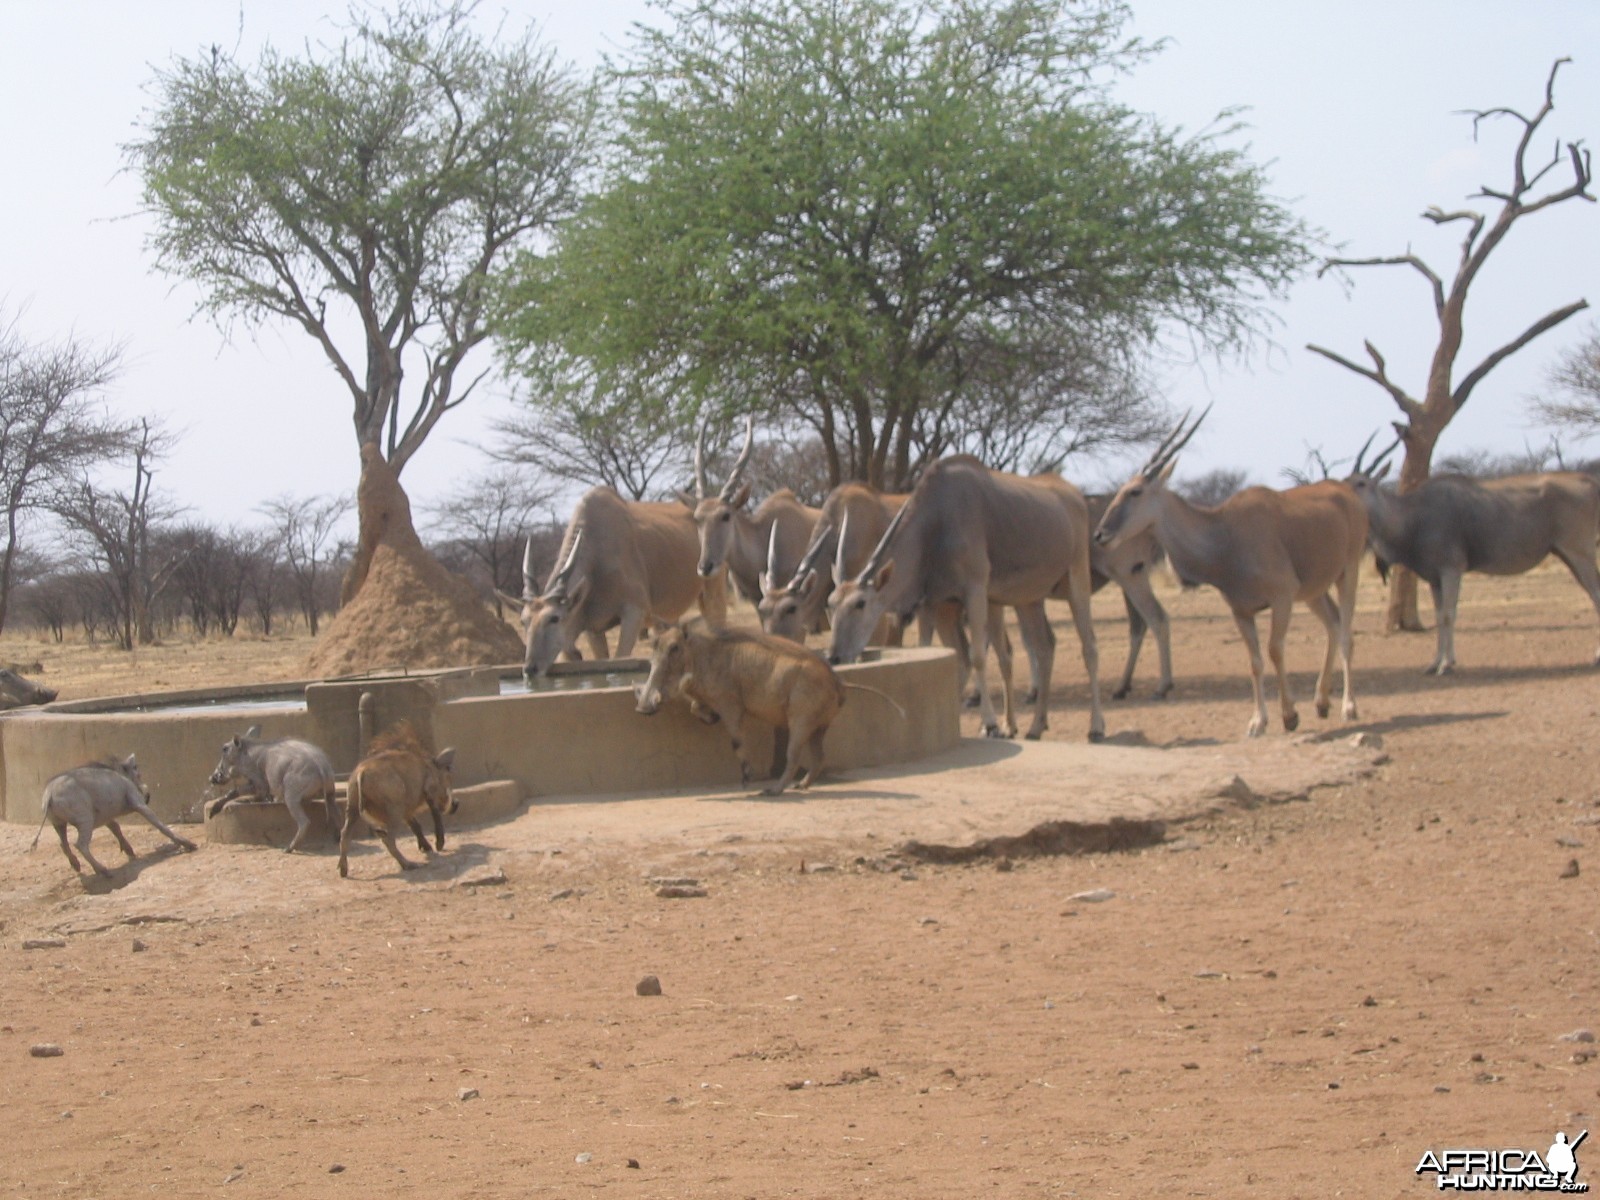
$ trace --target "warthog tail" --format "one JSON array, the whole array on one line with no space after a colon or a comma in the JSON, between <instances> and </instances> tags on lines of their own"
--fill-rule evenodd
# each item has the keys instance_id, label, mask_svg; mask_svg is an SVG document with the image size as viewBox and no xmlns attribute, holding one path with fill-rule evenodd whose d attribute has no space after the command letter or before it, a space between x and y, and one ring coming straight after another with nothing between
<instances>
[{"instance_id":1,"label":"warthog tail","mask_svg":"<svg viewBox=\"0 0 1600 1200\"><path fill-rule=\"evenodd\" d=\"M848 689L858 690L870 693L880 697L895 709L903 720L909 720L908 714L904 708L888 694L878 689L869 686L841 681L842 686Z\"/></svg>"},{"instance_id":2,"label":"warthog tail","mask_svg":"<svg viewBox=\"0 0 1600 1200\"><path fill-rule=\"evenodd\" d=\"M41 822L33 840L30 844L25 852L30 853L35 848L40 838L45 823L48 818L49 808L47 800L42 806Z\"/></svg>"}]
</instances>

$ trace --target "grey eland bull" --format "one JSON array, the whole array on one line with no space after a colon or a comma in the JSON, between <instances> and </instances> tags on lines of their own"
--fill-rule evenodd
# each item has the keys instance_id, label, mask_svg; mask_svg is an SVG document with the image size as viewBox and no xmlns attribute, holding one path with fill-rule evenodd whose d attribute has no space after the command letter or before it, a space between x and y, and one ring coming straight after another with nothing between
<instances>
[{"instance_id":1,"label":"grey eland bull","mask_svg":"<svg viewBox=\"0 0 1600 1200\"><path fill-rule=\"evenodd\" d=\"M788 583L767 580L759 609L766 632L804 643L806 631L819 628L835 578L850 578L858 574L907 495L883 494L861 483L843 483L825 500L809 547ZM1173 688L1169 620L1152 587L1151 572L1165 557L1153 532L1110 548L1091 542L1091 591L1098 591L1109 582L1116 582L1122 591L1129 627L1129 651L1121 680L1112 696L1121 700L1128 695L1147 629L1155 634L1161 666L1156 696L1163 699ZM934 615L941 640L959 651L964 677L969 669L967 648L960 633L958 607ZM1094 527L1111 500L1108 495L1087 495L1090 528ZM991 624L990 641L1002 655L1009 653L1009 644L998 637L1004 626ZM923 629L923 645L930 640Z\"/></svg>"},{"instance_id":2,"label":"grey eland bull","mask_svg":"<svg viewBox=\"0 0 1600 1200\"><path fill-rule=\"evenodd\" d=\"M679 492L679 498L692 514L697 530L699 544L698 575L709 580L725 567L739 595L759 607L767 583L774 578L790 579L809 544L820 511L801 504L790 489L782 489L767 497L753 512L747 511L752 486L742 478L753 448L753 419L747 426L745 443L718 495L710 496L704 468L704 427L697 442L695 465L695 494Z\"/></svg>"},{"instance_id":3,"label":"grey eland bull","mask_svg":"<svg viewBox=\"0 0 1600 1200\"><path fill-rule=\"evenodd\" d=\"M1436 656L1425 673L1444 675L1456 666L1454 638L1462 575L1469 571L1493 575L1526 573L1554 553L1567 567L1600 614L1600 573L1594 553L1600 531L1600 482L1580 472L1551 472L1510 476L1480 482L1460 475L1435 475L1405 494L1381 486L1397 441L1365 467L1362 462L1372 438L1367 439L1346 481L1363 503L1369 518L1369 538L1386 579L1388 564L1402 564L1430 585L1436 616L1437 635Z\"/></svg>"},{"instance_id":4,"label":"grey eland bull","mask_svg":"<svg viewBox=\"0 0 1600 1200\"><path fill-rule=\"evenodd\" d=\"M1248 650L1256 712L1246 732L1253 738L1265 732L1268 722L1256 613L1270 611L1268 652L1277 674L1283 727L1292 732L1299 724L1284 665L1283 646L1294 602L1301 601L1324 623L1329 640L1314 699L1319 716L1328 716L1332 670L1336 653L1342 658L1344 687L1342 714L1347 721L1357 717L1351 677L1352 625L1360 563L1368 533L1365 508L1345 483L1326 481L1280 491L1263 487L1247 488L1213 509L1193 505L1168 488L1177 455L1206 416L1204 412L1185 430L1186 416L1139 471L1116 494L1099 523L1095 539L1108 548L1152 530L1184 586L1212 585L1222 593ZM1329 595L1329 588L1337 588L1338 603Z\"/></svg>"},{"instance_id":5,"label":"grey eland bull","mask_svg":"<svg viewBox=\"0 0 1600 1200\"><path fill-rule=\"evenodd\" d=\"M459 806L451 790L451 771L456 751L449 747L435 755L429 752L408 721L374 738L352 772L347 787L347 809L340 837L339 876L348 877L348 848L358 815L374 830L403 871L423 865L405 858L396 844L394 833L404 826L412 831L422 852L427 855L445 849L444 813L454 814ZM431 814L435 837L435 847L429 846L418 818L425 809Z\"/></svg>"},{"instance_id":6,"label":"grey eland bull","mask_svg":"<svg viewBox=\"0 0 1600 1200\"><path fill-rule=\"evenodd\" d=\"M1099 694L1097 649L1090 611L1090 533L1086 502L1077 488L1054 474L1021 477L991 470L974 457L961 454L933 463L890 525L859 575L838 583L830 600L833 637L829 657L835 663L855 661L885 613L906 620L920 605L961 604L986 734L1003 735L986 684L991 605L1014 606L1036 685L1035 715L1026 736L1036 740L1048 726L1048 702L1055 640L1044 609L1045 598L1067 598L1080 641L1090 691L1090 741L1104 738L1104 721ZM1016 733L1007 686L1007 737Z\"/></svg>"},{"instance_id":7,"label":"grey eland bull","mask_svg":"<svg viewBox=\"0 0 1600 1200\"><path fill-rule=\"evenodd\" d=\"M253 725L241 736L235 736L224 743L218 763L210 777L211 784L221 786L237 781L243 783L248 791L284 804L296 823L296 831L284 852L296 851L311 826L303 805L306 799L321 799L329 832L337 836L340 824L336 801L335 772L327 753L314 744L299 738L261 739L261 726ZM214 817L235 799L231 794L212 803L207 814Z\"/></svg>"},{"instance_id":8,"label":"grey eland bull","mask_svg":"<svg viewBox=\"0 0 1600 1200\"><path fill-rule=\"evenodd\" d=\"M626 501L610 488L598 486L581 497L567 528L557 565L541 592L533 577L531 538L525 554L522 620L526 648L524 674L531 679L546 672L562 652L577 659L577 637L585 635L599 658L610 657L605 633L618 626L617 657L629 657L646 622L659 627L677 620L697 601L701 612L718 624L725 618L726 596L722 577L703 579L695 570L700 546L694 520L681 504Z\"/></svg>"},{"instance_id":9,"label":"grey eland bull","mask_svg":"<svg viewBox=\"0 0 1600 1200\"><path fill-rule=\"evenodd\" d=\"M649 677L637 692L637 712L652 716L666 699L684 697L698 717L711 723L720 718L729 735L741 768L741 782L748 783L754 771L744 751L744 720L752 716L788 733L786 761L782 775L763 791L776 796L792 784L803 790L816 780L822 767L822 740L845 700L844 686L823 659L788 640L753 631L711 628L702 620L688 620L669 629L656 640Z\"/></svg>"},{"instance_id":10,"label":"grey eland bull","mask_svg":"<svg viewBox=\"0 0 1600 1200\"><path fill-rule=\"evenodd\" d=\"M836 486L825 500L809 545L786 584L771 575L764 583L764 595L758 607L765 632L804 644L809 632L820 631L826 624L827 604L836 579L852 577L862 569L893 518L909 498L909 493L882 493L866 484L851 481ZM957 651L963 686L970 669L969 652L961 626L959 604L947 604L917 609L919 644L928 646L936 635L942 644ZM1009 680L1011 647L1004 631L1002 607L991 613L990 635L1005 678ZM895 646L903 643L904 629L898 616L886 616L869 640Z\"/></svg>"},{"instance_id":11,"label":"grey eland bull","mask_svg":"<svg viewBox=\"0 0 1600 1200\"><path fill-rule=\"evenodd\" d=\"M835 579L854 577L864 566L895 515L909 498L909 494L881 493L869 485L851 481L836 486L824 501L811 541L788 583L780 584L775 576L767 579L758 609L766 632L804 644L808 633L822 629ZM929 646L935 638L958 655L958 687L964 691L971 669L970 649L962 628L960 604L948 603L917 608L919 645ZM1005 692L1008 727L1015 724L1011 705L1012 647L1004 626L1004 606L992 606L989 615L989 640L995 651ZM903 643L904 629L899 615L886 615L868 641L896 646ZM968 699L976 707L977 698L975 689Z\"/></svg>"},{"instance_id":12,"label":"grey eland bull","mask_svg":"<svg viewBox=\"0 0 1600 1200\"><path fill-rule=\"evenodd\" d=\"M94 857L89 846L94 828L104 825L109 828L129 860L138 857L117 822L130 812L138 814L184 851L195 851L197 846L165 825L148 806L148 793L142 781L134 754L124 759L80 766L56 775L47 781L42 795L42 819L32 845L36 845L46 820L54 826L64 853L75 872L81 871L81 865L68 842L67 826L75 827L78 850L98 875L108 878L111 872Z\"/></svg>"}]
</instances>

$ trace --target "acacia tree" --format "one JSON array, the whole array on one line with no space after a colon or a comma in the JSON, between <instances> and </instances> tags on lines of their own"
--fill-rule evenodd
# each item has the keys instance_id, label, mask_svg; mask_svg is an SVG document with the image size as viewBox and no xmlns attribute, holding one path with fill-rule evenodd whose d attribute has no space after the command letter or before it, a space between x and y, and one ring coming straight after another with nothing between
<instances>
[{"instance_id":1,"label":"acacia tree","mask_svg":"<svg viewBox=\"0 0 1600 1200\"><path fill-rule=\"evenodd\" d=\"M22 531L29 518L48 508L53 496L83 471L114 458L128 449L128 429L112 422L99 403L99 395L115 378L121 361L118 349L96 348L71 338L52 344L36 344L24 339L14 319L0 324L0 494L4 507L0 568L0 630L6 623L17 573Z\"/></svg>"},{"instance_id":2,"label":"acacia tree","mask_svg":"<svg viewBox=\"0 0 1600 1200\"><path fill-rule=\"evenodd\" d=\"M1530 324L1521 334L1491 352L1458 379L1456 371L1463 340L1463 322L1469 290L1489 258L1518 220L1573 199L1595 200L1588 190L1592 177L1590 152L1575 141L1557 145L1550 159L1542 165L1528 161L1534 137L1555 106L1554 89L1558 71L1568 58L1553 63L1545 86L1543 103L1530 117L1508 107L1471 112L1475 132L1487 121L1502 117L1521 127L1512 156L1510 184L1500 187L1484 186L1469 199L1498 202L1498 209L1486 214L1475 209L1445 210L1433 206L1422 215L1435 225L1465 224L1457 268L1449 284L1415 253L1383 257L1329 259L1321 270L1366 266L1407 266L1422 276L1430 289L1440 332L1420 400L1388 374L1385 358L1370 340L1364 344L1371 366L1353 361L1325 347L1310 344L1307 348L1376 383L1389 393L1404 417L1393 424L1405 448L1398 488L1403 492L1416 488L1430 476L1433 451L1442 433L1467 402L1476 386L1501 362L1543 334L1589 306L1583 298L1552 311ZM1387 617L1388 629L1421 629L1415 576L1401 569L1392 576ZM1548 185L1549 175L1566 167L1571 181L1560 187Z\"/></svg>"},{"instance_id":3,"label":"acacia tree","mask_svg":"<svg viewBox=\"0 0 1600 1200\"><path fill-rule=\"evenodd\" d=\"M484 298L489 275L513 251L530 249L575 203L591 137L592 90L528 34L482 37L471 26L472 4L418 0L385 12L352 7L345 41L296 59L267 48L252 66L215 51L157 73L141 138L125 148L130 162L143 176L143 200L156 225L149 243L159 270L197 284L203 310L224 325L285 319L320 344L352 400L356 447L374 443L398 473L445 414L466 401L484 374L463 383L462 366L485 337Z\"/></svg>"},{"instance_id":4,"label":"acacia tree","mask_svg":"<svg viewBox=\"0 0 1600 1200\"><path fill-rule=\"evenodd\" d=\"M1266 195L1263 173L1227 144L1232 126L1188 137L1113 102L1107 78L1138 63L1147 50L1121 37L1129 11L1115 0L834 0L716 0L667 2L665 28L640 27L614 74L620 129L602 188L560 232L554 256L520 261L502 311L505 342L536 406L557 395L546 382L574 372L604 382L638 369L680 379L691 429L699 407L766 411L821 438L832 476L903 487L924 460L960 440L939 413L954 413L978 364L1010 363L1018 396L1040 386L1038 346L1070 344L1114 370L1175 321L1210 349L1241 348L1259 328L1260 304L1308 264L1306 228Z\"/></svg>"}]
</instances>

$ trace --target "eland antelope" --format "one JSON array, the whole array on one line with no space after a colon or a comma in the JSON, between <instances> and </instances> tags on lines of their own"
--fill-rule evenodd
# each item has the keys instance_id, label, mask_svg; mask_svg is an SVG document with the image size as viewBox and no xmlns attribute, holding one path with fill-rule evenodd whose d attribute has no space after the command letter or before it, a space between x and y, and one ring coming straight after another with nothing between
<instances>
[{"instance_id":1,"label":"eland antelope","mask_svg":"<svg viewBox=\"0 0 1600 1200\"><path fill-rule=\"evenodd\" d=\"M726 595L722 577L703 578L697 573L698 537L693 520L678 502L628 502L608 487L596 487L581 497L565 534L557 565L541 591L533 576L532 539L525 550L522 618L526 647L524 673L529 679L545 673L561 653L579 657L575 644L580 634L587 635L592 650L600 658L610 657L605 633L619 626L618 657L629 656L646 621L662 626L677 620L696 602L709 620L719 625L725 617Z\"/></svg>"},{"instance_id":2,"label":"eland antelope","mask_svg":"<svg viewBox=\"0 0 1600 1200\"><path fill-rule=\"evenodd\" d=\"M699 539L698 573L705 579L715 575L725 566L738 593L749 602L760 604L769 578L790 579L809 543L820 511L801 504L790 489L782 489L767 497L753 512L746 511L752 488L742 477L753 448L753 418L747 425L745 443L718 495L710 496L704 466L704 425L697 440L695 460L695 493L678 492L679 499L691 511Z\"/></svg>"},{"instance_id":3,"label":"eland antelope","mask_svg":"<svg viewBox=\"0 0 1600 1200\"><path fill-rule=\"evenodd\" d=\"M1447 674L1456 666L1454 636L1462 575L1466 570L1502 576L1527 572L1553 553L1565 564L1600 614L1600 571L1596 565L1595 546L1600 529L1600 482L1578 471L1515 475L1481 482L1459 475L1434 475L1406 494L1380 486L1399 440L1364 467L1362 461L1372 441L1371 437L1358 454L1347 483L1355 490L1369 516L1369 537L1385 578L1388 564L1402 564L1429 584L1436 613L1437 650L1427 674Z\"/></svg>"},{"instance_id":4,"label":"eland antelope","mask_svg":"<svg viewBox=\"0 0 1600 1200\"><path fill-rule=\"evenodd\" d=\"M1143 466L1117 493L1102 517L1094 537L1108 549L1152 529L1184 586L1208 584L1222 592L1249 652L1256 712L1247 730L1251 738L1265 733L1268 723L1256 613L1270 610L1268 651L1277 675L1283 727L1291 732L1299 724L1284 665L1284 642L1294 601L1302 601L1322 621L1329 636L1314 698L1319 717L1329 713L1331 676L1336 652L1342 657L1344 685L1342 715L1347 721L1357 717L1351 677L1352 625L1361 557L1364 553L1368 524L1365 510L1348 484L1326 481L1280 491L1263 487L1247 488L1213 509L1193 505L1167 487L1177 455L1204 419L1204 413L1185 429L1186 416ZM1337 605L1328 593L1337 587Z\"/></svg>"},{"instance_id":5,"label":"eland antelope","mask_svg":"<svg viewBox=\"0 0 1600 1200\"><path fill-rule=\"evenodd\" d=\"M830 601L833 631L830 661L838 663L857 659L882 616L889 613L905 621L917 608L953 602L961 605L984 726L989 737L1002 735L987 687L986 662L994 606L1014 606L1036 684L1035 716L1026 736L1037 739L1047 727L1048 697L1055 639L1043 607L1047 597L1068 599L1081 644L1091 698L1090 741L1104 738L1104 723L1099 694L1096 642L1090 614L1089 524L1086 504L1079 490L1056 475L1023 477L992 471L973 456L958 455L933 463L895 517L858 575L837 583ZM1016 734L1007 688L1007 737Z\"/></svg>"}]
</instances>

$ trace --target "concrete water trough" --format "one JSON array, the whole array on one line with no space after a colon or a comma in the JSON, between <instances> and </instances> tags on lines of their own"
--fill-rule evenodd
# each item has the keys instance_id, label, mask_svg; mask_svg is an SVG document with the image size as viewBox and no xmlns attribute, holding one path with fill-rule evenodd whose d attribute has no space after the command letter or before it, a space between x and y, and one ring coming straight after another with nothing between
<instances>
[{"instance_id":1,"label":"concrete water trough","mask_svg":"<svg viewBox=\"0 0 1600 1200\"><path fill-rule=\"evenodd\" d=\"M739 770L724 730L697 721L680 701L649 718L634 712L633 684L644 680L647 665L641 659L556 665L549 690L522 691L519 664L61 702L0 714L0 818L16 823L38 823L43 784L59 771L113 754L136 754L155 811L169 822L196 818L223 742L257 723L265 737L300 736L325 748L341 777L351 771L370 736L404 717L435 747L455 746L454 781L484 814L504 815L508 795L544 801L739 784ZM881 697L852 690L824 745L827 766L837 770L912 762L952 747L959 737L955 656L946 649L885 649L864 662L840 668L841 678L885 692L906 712L904 717ZM753 762L770 761L771 729L755 725L748 740ZM275 804L240 823L288 819ZM320 804L308 802L306 809L320 819ZM241 834L232 840L274 840Z\"/></svg>"}]
</instances>

